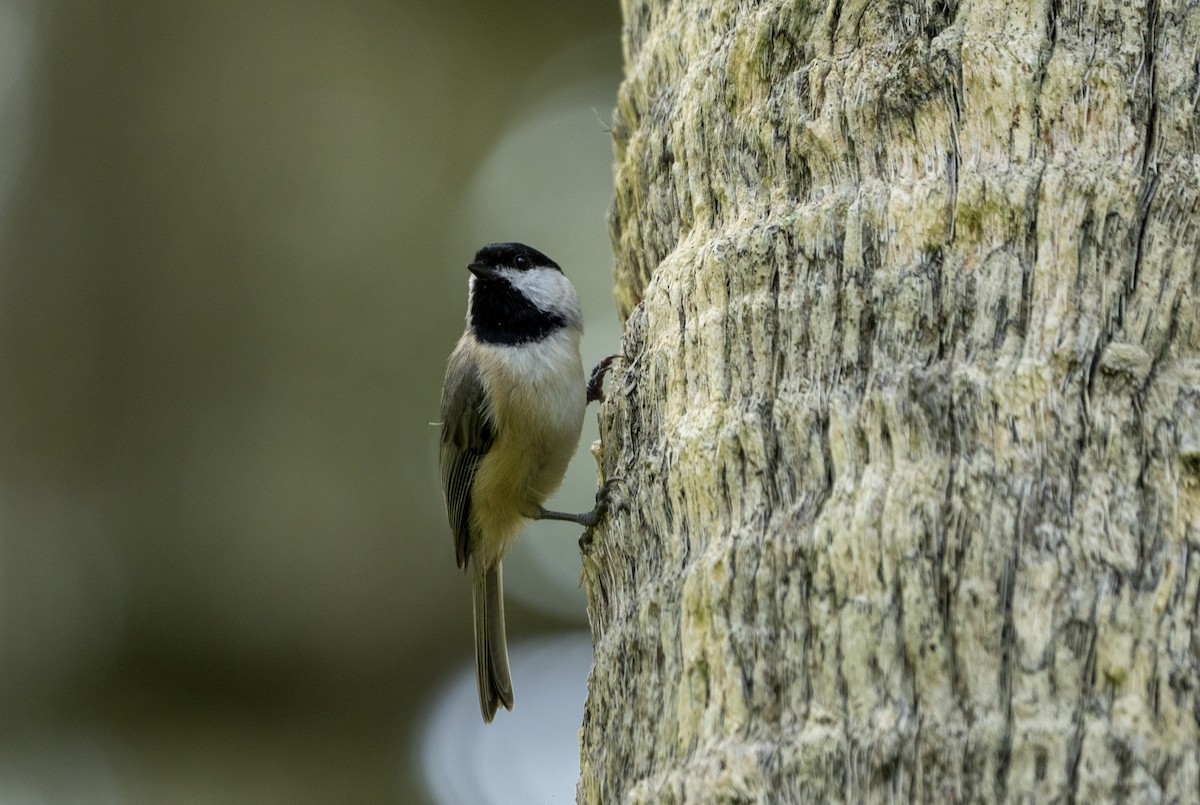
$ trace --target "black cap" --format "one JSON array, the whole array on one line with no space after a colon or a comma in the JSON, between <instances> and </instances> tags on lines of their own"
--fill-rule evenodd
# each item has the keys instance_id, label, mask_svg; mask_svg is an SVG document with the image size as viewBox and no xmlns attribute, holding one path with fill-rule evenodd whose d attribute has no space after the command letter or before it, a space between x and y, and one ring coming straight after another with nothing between
<instances>
[{"instance_id":1,"label":"black cap","mask_svg":"<svg viewBox=\"0 0 1200 805\"><path fill-rule=\"evenodd\" d=\"M561 267L554 261L538 250L521 243L493 243L485 246L477 252L471 266L483 268L500 268L504 267L525 270L536 267L549 267L561 271Z\"/></svg>"}]
</instances>

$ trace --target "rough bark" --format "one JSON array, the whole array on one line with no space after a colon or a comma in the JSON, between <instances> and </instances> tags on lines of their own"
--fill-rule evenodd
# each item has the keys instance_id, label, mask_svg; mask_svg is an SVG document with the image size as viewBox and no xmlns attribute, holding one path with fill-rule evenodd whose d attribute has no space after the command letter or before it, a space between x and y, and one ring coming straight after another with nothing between
<instances>
[{"instance_id":1,"label":"rough bark","mask_svg":"<svg viewBox=\"0 0 1200 805\"><path fill-rule=\"evenodd\" d=\"M611 219L627 364L615 377L600 418L603 473L626 479L628 510L614 516L585 550L585 576L596 653L581 738L581 802L835 801L1196 801L1200 796L1200 44L1200 4L1175 0L1089 0L1039 3L834 0L825 6L798 2L623 0L626 73L615 114L616 190Z\"/></svg>"}]
</instances>

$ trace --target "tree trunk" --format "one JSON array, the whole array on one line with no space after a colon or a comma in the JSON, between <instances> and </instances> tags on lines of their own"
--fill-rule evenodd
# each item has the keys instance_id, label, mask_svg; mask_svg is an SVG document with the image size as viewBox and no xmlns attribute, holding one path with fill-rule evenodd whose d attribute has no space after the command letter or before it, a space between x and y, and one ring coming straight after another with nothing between
<instances>
[{"instance_id":1,"label":"tree trunk","mask_svg":"<svg viewBox=\"0 0 1200 805\"><path fill-rule=\"evenodd\" d=\"M596 655L582 732L581 802L1198 801L1200 792L1200 8L1194 0L1089 0L1043 3L834 0L825 7L781 0L624 0L626 73L613 123L618 168L611 221L627 363L615 375L600 417L604 474L625 479L628 509L613 516L585 551L585 574Z\"/></svg>"}]
</instances>

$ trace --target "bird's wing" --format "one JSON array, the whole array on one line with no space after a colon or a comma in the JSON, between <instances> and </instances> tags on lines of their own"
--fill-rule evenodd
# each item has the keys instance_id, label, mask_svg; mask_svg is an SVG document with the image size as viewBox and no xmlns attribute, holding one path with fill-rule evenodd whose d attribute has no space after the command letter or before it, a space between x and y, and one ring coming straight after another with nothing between
<instances>
[{"instance_id":1,"label":"bird's wing","mask_svg":"<svg viewBox=\"0 0 1200 805\"><path fill-rule=\"evenodd\" d=\"M489 450L494 440L494 429L486 409L485 391L476 366L457 350L451 357L446 377L458 378L453 388L444 388L441 404L442 425L440 459L442 481L449 520L455 539L457 564L461 568L465 567L469 554L469 541L472 481L480 460Z\"/></svg>"}]
</instances>

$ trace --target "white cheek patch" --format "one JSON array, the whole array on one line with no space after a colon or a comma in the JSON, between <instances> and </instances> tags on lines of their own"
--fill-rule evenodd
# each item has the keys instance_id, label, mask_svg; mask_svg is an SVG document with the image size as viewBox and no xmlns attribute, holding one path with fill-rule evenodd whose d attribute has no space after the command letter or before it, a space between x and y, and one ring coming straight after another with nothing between
<instances>
[{"instance_id":1,"label":"white cheek patch","mask_svg":"<svg viewBox=\"0 0 1200 805\"><path fill-rule=\"evenodd\" d=\"M498 273L540 310L556 313L563 316L569 323L577 325L581 322L581 312L576 292L569 280L560 271L550 268L536 268L525 271L507 269L501 269Z\"/></svg>"}]
</instances>

